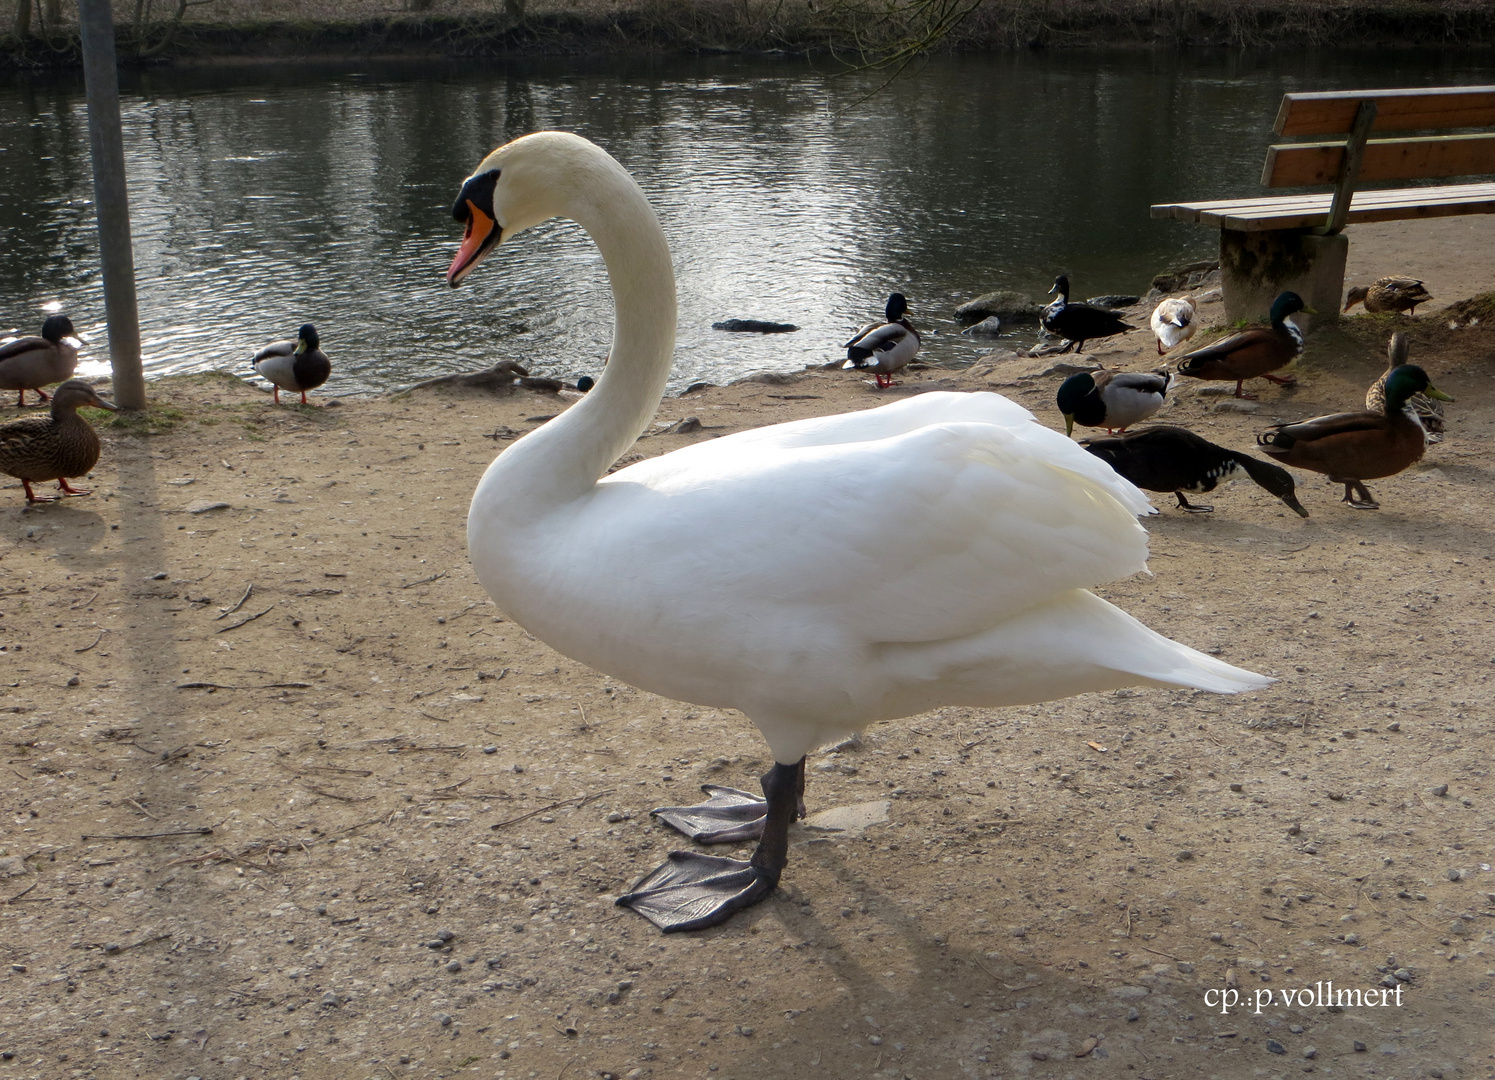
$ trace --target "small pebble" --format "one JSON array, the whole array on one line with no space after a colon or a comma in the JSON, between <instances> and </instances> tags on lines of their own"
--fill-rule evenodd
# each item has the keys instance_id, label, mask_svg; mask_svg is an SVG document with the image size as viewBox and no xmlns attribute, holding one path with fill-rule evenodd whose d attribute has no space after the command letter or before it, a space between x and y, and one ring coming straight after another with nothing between
<instances>
[{"instance_id":1,"label":"small pebble","mask_svg":"<svg viewBox=\"0 0 1495 1080\"><path fill-rule=\"evenodd\" d=\"M1175 857L1177 861L1189 861L1195 858L1195 852L1187 849L1176 852Z\"/></svg>"},{"instance_id":2,"label":"small pebble","mask_svg":"<svg viewBox=\"0 0 1495 1080\"><path fill-rule=\"evenodd\" d=\"M334 991L328 991L321 997L321 1004L324 1006L337 1006L342 1003L339 997Z\"/></svg>"},{"instance_id":3,"label":"small pebble","mask_svg":"<svg viewBox=\"0 0 1495 1080\"><path fill-rule=\"evenodd\" d=\"M1345 934L1344 942L1349 945L1354 945L1359 944L1359 939L1358 934L1354 933Z\"/></svg>"},{"instance_id":4,"label":"small pebble","mask_svg":"<svg viewBox=\"0 0 1495 1080\"><path fill-rule=\"evenodd\" d=\"M68 678L66 685L70 687L76 687L80 685L81 681L80 676L75 675Z\"/></svg>"},{"instance_id":5,"label":"small pebble","mask_svg":"<svg viewBox=\"0 0 1495 1080\"><path fill-rule=\"evenodd\" d=\"M882 1045L882 1040L880 1036L873 1035L868 1039L869 1043L874 1046L878 1046Z\"/></svg>"},{"instance_id":6,"label":"small pebble","mask_svg":"<svg viewBox=\"0 0 1495 1080\"><path fill-rule=\"evenodd\" d=\"M1266 1043L1266 1049L1271 1053L1279 1055L1285 1054L1286 1050L1284 1045L1275 1039L1268 1039Z\"/></svg>"},{"instance_id":7,"label":"small pebble","mask_svg":"<svg viewBox=\"0 0 1495 1080\"><path fill-rule=\"evenodd\" d=\"M103 950L105 953L110 955L118 953L122 951L122 947L117 943L109 943L104 946Z\"/></svg>"},{"instance_id":8,"label":"small pebble","mask_svg":"<svg viewBox=\"0 0 1495 1080\"><path fill-rule=\"evenodd\" d=\"M608 992L607 999L607 1003L615 1005L621 1002L623 996L618 991Z\"/></svg>"},{"instance_id":9,"label":"small pebble","mask_svg":"<svg viewBox=\"0 0 1495 1080\"><path fill-rule=\"evenodd\" d=\"M1292 836L1297 836L1301 834L1301 824L1294 823L1287 828L1287 835Z\"/></svg>"},{"instance_id":10,"label":"small pebble","mask_svg":"<svg viewBox=\"0 0 1495 1080\"><path fill-rule=\"evenodd\" d=\"M1408 968L1397 968L1394 973L1395 977L1402 982L1411 982L1413 978L1413 974Z\"/></svg>"},{"instance_id":11,"label":"small pebble","mask_svg":"<svg viewBox=\"0 0 1495 1080\"><path fill-rule=\"evenodd\" d=\"M1399 721L1393 721L1387 725L1387 730L1393 732L1398 732L1400 729L1400 725Z\"/></svg>"},{"instance_id":12,"label":"small pebble","mask_svg":"<svg viewBox=\"0 0 1495 1080\"><path fill-rule=\"evenodd\" d=\"M1446 795L1449 789L1447 784L1439 784L1431 788L1431 794L1435 796L1441 797Z\"/></svg>"},{"instance_id":13,"label":"small pebble","mask_svg":"<svg viewBox=\"0 0 1495 1080\"><path fill-rule=\"evenodd\" d=\"M496 754L498 748L494 745L487 745L481 748L481 752L486 755L491 755Z\"/></svg>"},{"instance_id":14,"label":"small pebble","mask_svg":"<svg viewBox=\"0 0 1495 1080\"><path fill-rule=\"evenodd\" d=\"M1135 1022L1140 1019L1140 1015L1139 1011L1135 1006L1128 1009L1126 1018L1127 1022Z\"/></svg>"},{"instance_id":15,"label":"small pebble","mask_svg":"<svg viewBox=\"0 0 1495 1080\"><path fill-rule=\"evenodd\" d=\"M454 937L453 932L447 929L442 929L437 932L435 936L443 942L450 942Z\"/></svg>"},{"instance_id":16,"label":"small pebble","mask_svg":"<svg viewBox=\"0 0 1495 1080\"><path fill-rule=\"evenodd\" d=\"M1316 1057L1318 1053L1317 1047L1310 1046L1303 1049L1303 1057L1310 1060Z\"/></svg>"},{"instance_id":17,"label":"small pebble","mask_svg":"<svg viewBox=\"0 0 1495 1080\"><path fill-rule=\"evenodd\" d=\"M1451 868L1446 871L1447 880L1454 881L1458 881L1462 877L1460 870L1453 868Z\"/></svg>"},{"instance_id":18,"label":"small pebble","mask_svg":"<svg viewBox=\"0 0 1495 1080\"><path fill-rule=\"evenodd\" d=\"M1298 1024L1294 1024L1289 1026L1289 1031L1293 1034L1302 1034L1304 1030L1303 1026Z\"/></svg>"},{"instance_id":19,"label":"small pebble","mask_svg":"<svg viewBox=\"0 0 1495 1080\"><path fill-rule=\"evenodd\" d=\"M633 980L621 980L618 984L618 990L621 992L625 992L632 989L634 985Z\"/></svg>"},{"instance_id":20,"label":"small pebble","mask_svg":"<svg viewBox=\"0 0 1495 1080\"><path fill-rule=\"evenodd\" d=\"M1243 784L1239 783L1229 783L1229 789L1233 792L1243 792Z\"/></svg>"},{"instance_id":21,"label":"small pebble","mask_svg":"<svg viewBox=\"0 0 1495 1080\"><path fill-rule=\"evenodd\" d=\"M440 1026L445 1027L450 1026L453 1018L448 1014L439 1012L435 1014L434 1018L438 1022Z\"/></svg>"},{"instance_id":22,"label":"small pebble","mask_svg":"<svg viewBox=\"0 0 1495 1080\"><path fill-rule=\"evenodd\" d=\"M453 958L445 967L445 970L450 973L455 973L460 972L463 968L462 961Z\"/></svg>"},{"instance_id":23,"label":"small pebble","mask_svg":"<svg viewBox=\"0 0 1495 1080\"><path fill-rule=\"evenodd\" d=\"M609 823L618 823L624 820L623 816L620 812L614 811L609 813L608 813L605 820Z\"/></svg>"},{"instance_id":24,"label":"small pebble","mask_svg":"<svg viewBox=\"0 0 1495 1080\"><path fill-rule=\"evenodd\" d=\"M320 916L326 915L327 911L327 906L324 904L318 904L315 909L315 913Z\"/></svg>"},{"instance_id":25,"label":"small pebble","mask_svg":"<svg viewBox=\"0 0 1495 1080\"><path fill-rule=\"evenodd\" d=\"M12 964L9 969L15 973L26 973L28 969L26 965L22 964Z\"/></svg>"},{"instance_id":26,"label":"small pebble","mask_svg":"<svg viewBox=\"0 0 1495 1080\"><path fill-rule=\"evenodd\" d=\"M1367 1045L1363 1042L1359 1040L1354 1040L1352 1044L1352 1048L1354 1052L1367 1052Z\"/></svg>"}]
</instances>

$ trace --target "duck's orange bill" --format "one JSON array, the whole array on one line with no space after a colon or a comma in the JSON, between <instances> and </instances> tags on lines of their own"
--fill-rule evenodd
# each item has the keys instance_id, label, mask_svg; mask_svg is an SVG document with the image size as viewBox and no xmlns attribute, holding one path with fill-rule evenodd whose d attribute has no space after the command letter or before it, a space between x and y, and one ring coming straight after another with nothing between
<instances>
[{"instance_id":1,"label":"duck's orange bill","mask_svg":"<svg viewBox=\"0 0 1495 1080\"><path fill-rule=\"evenodd\" d=\"M448 271L447 278L449 284L455 284L463 274L479 257L485 248L487 239L493 231L496 224L494 219L486 215L469 200L467 204L469 212L463 241Z\"/></svg>"}]
</instances>

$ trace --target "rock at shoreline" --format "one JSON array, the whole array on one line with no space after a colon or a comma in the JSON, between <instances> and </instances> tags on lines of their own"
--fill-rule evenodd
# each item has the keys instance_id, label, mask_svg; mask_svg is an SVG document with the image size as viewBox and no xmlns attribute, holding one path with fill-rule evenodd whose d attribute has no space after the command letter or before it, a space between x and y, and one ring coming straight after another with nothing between
<instances>
[{"instance_id":1,"label":"rock at shoreline","mask_svg":"<svg viewBox=\"0 0 1495 1080\"><path fill-rule=\"evenodd\" d=\"M965 335L988 336L996 336L1000 334L1002 322L998 316L988 316L983 320L968 327L960 332Z\"/></svg>"},{"instance_id":2,"label":"rock at shoreline","mask_svg":"<svg viewBox=\"0 0 1495 1080\"><path fill-rule=\"evenodd\" d=\"M954 315L961 323L975 323L994 316L1006 322L1037 322L1043 306L1018 293L1006 291L987 292L957 307Z\"/></svg>"},{"instance_id":3,"label":"rock at shoreline","mask_svg":"<svg viewBox=\"0 0 1495 1080\"><path fill-rule=\"evenodd\" d=\"M1107 294L1087 299L1085 303L1090 305L1107 309L1124 308L1132 306L1141 302L1141 298L1135 295L1113 294Z\"/></svg>"},{"instance_id":4,"label":"rock at shoreline","mask_svg":"<svg viewBox=\"0 0 1495 1080\"><path fill-rule=\"evenodd\" d=\"M765 334L794 332L799 330L798 325L762 320L734 318L716 322L711 325L714 330L737 333L758 333Z\"/></svg>"},{"instance_id":5,"label":"rock at shoreline","mask_svg":"<svg viewBox=\"0 0 1495 1080\"><path fill-rule=\"evenodd\" d=\"M1220 263L1217 259L1192 263L1157 275L1152 280L1152 289L1165 294L1196 288L1208 284L1218 284L1220 279Z\"/></svg>"}]
</instances>

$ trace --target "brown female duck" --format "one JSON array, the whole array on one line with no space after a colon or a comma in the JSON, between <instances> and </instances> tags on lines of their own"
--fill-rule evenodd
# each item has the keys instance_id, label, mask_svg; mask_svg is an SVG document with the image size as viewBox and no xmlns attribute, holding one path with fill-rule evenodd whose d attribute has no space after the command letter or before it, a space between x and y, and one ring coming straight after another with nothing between
<instances>
[{"instance_id":1,"label":"brown female duck","mask_svg":"<svg viewBox=\"0 0 1495 1080\"><path fill-rule=\"evenodd\" d=\"M23 337L0 347L0 390L18 390L17 406L24 406L25 390L34 390L44 403L49 399L40 387L70 379L77 368L77 349L66 339L77 334L68 316L55 314L45 320L40 336Z\"/></svg>"},{"instance_id":2,"label":"brown female duck","mask_svg":"<svg viewBox=\"0 0 1495 1080\"><path fill-rule=\"evenodd\" d=\"M1445 402L1453 399L1435 388L1422 368L1410 364L1397 366L1386 376L1385 407L1381 412L1362 412L1327 415L1292 424L1278 425L1256 438L1266 454L1284 464L1326 474L1332 482L1345 484L1344 500L1354 508L1378 510L1379 506L1362 481L1397 474L1422 458L1427 444L1422 426L1404 407L1417 392Z\"/></svg>"},{"instance_id":3,"label":"brown female duck","mask_svg":"<svg viewBox=\"0 0 1495 1080\"><path fill-rule=\"evenodd\" d=\"M1348 311L1355 303L1363 303L1366 311L1373 313L1406 312L1415 315L1415 306L1433 300L1421 280L1388 276L1376 280L1369 286L1353 286L1347 293L1344 311Z\"/></svg>"},{"instance_id":4,"label":"brown female duck","mask_svg":"<svg viewBox=\"0 0 1495 1080\"><path fill-rule=\"evenodd\" d=\"M84 476L95 466L100 454L100 441L92 427L76 411L84 405L115 411L116 406L98 397L93 387L81 380L68 380L52 394L50 415L23 417L0 426L0 471L20 479L28 503L54 501L62 497L87 495L89 491L70 487L66 478ZM57 480L61 495L38 495L32 491L31 483Z\"/></svg>"},{"instance_id":5,"label":"brown female duck","mask_svg":"<svg viewBox=\"0 0 1495 1080\"><path fill-rule=\"evenodd\" d=\"M1295 381L1292 377L1280 378L1269 373L1292 362L1304 348L1304 336L1301 330L1288 320L1288 316L1301 311L1316 315L1296 293L1289 291L1279 294L1270 309L1270 327L1253 327L1186 354L1180 361L1179 374L1206 380L1232 380L1236 382L1235 397L1254 398L1253 394L1243 393L1242 384L1245 379L1263 377L1281 385L1289 385Z\"/></svg>"},{"instance_id":6,"label":"brown female duck","mask_svg":"<svg viewBox=\"0 0 1495 1080\"><path fill-rule=\"evenodd\" d=\"M1384 413L1386 402L1386 385L1390 372L1399 366L1408 362L1409 346L1405 333L1398 332L1393 334L1388 344L1389 365L1387 371L1368 389L1366 397L1366 409L1371 412ZM1408 405L1427 433L1426 439L1429 444L1441 441L1446 427L1442 405L1425 394L1417 392L1408 401Z\"/></svg>"}]
</instances>

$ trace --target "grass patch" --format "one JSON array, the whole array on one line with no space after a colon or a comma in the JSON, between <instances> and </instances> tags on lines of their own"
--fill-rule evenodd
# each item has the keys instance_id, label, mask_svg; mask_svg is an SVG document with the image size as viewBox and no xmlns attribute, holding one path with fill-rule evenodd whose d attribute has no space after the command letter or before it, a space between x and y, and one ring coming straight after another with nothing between
<instances>
[{"instance_id":1,"label":"grass patch","mask_svg":"<svg viewBox=\"0 0 1495 1080\"><path fill-rule=\"evenodd\" d=\"M123 434L146 435L157 435L169 432L186 419L186 415L181 409L148 402L146 409L138 411L121 411L112 413L94 409L82 409L79 413L95 418L109 430Z\"/></svg>"}]
</instances>

